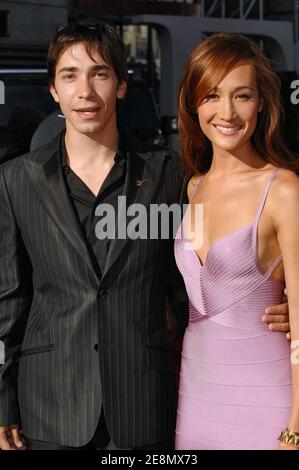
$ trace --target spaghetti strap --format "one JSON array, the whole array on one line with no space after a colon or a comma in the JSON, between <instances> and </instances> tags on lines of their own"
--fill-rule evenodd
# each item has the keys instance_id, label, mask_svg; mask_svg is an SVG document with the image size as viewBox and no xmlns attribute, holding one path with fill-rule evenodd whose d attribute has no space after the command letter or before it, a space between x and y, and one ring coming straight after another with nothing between
<instances>
[{"instance_id":1,"label":"spaghetti strap","mask_svg":"<svg viewBox=\"0 0 299 470\"><path fill-rule=\"evenodd\" d=\"M196 191L197 191L200 184L200 182L202 179L203 175L198 175L196 178L195 182L193 182L191 183L195 186L194 187L191 193L189 200L189 202L192 200L195 195ZM190 178L189 183L191 180Z\"/></svg>"},{"instance_id":2,"label":"spaghetti strap","mask_svg":"<svg viewBox=\"0 0 299 470\"><path fill-rule=\"evenodd\" d=\"M256 265L260 268L258 257L257 247L258 237L258 226L261 215L264 208L265 204L270 188L272 182L280 169L275 169L271 174L262 196L257 212L253 226L253 247ZM280 254L273 262L269 268L264 274L268 277L270 277L274 270L280 263L282 259L282 257Z\"/></svg>"},{"instance_id":3,"label":"spaghetti strap","mask_svg":"<svg viewBox=\"0 0 299 470\"><path fill-rule=\"evenodd\" d=\"M267 183L260 202L256 215L254 223L255 230L256 229L262 213L270 188L272 182L279 170L280 169L275 169L271 174L269 179Z\"/></svg>"}]
</instances>

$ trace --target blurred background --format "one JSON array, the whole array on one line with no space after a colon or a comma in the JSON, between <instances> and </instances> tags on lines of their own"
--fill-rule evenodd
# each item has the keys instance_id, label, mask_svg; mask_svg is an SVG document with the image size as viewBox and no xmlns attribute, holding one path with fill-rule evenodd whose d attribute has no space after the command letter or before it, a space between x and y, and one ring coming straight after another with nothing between
<instances>
[{"instance_id":1,"label":"blurred background","mask_svg":"<svg viewBox=\"0 0 299 470\"><path fill-rule=\"evenodd\" d=\"M219 31L230 31L245 34L257 41L271 60L282 81L282 98L285 111L285 119L282 123L286 141L292 150L299 153L299 105L291 103L291 84L299 75L299 1L292 0L93 0L0 0L0 163L46 143L64 126L64 119L48 92L46 80L46 54L49 41L57 26L73 18L96 17L112 24L123 38L128 49L129 91L126 101L119 110L119 120L131 131L142 138L179 149L179 141L177 132L176 105L177 91L183 67L188 55L195 46L207 36Z\"/></svg>"}]
</instances>

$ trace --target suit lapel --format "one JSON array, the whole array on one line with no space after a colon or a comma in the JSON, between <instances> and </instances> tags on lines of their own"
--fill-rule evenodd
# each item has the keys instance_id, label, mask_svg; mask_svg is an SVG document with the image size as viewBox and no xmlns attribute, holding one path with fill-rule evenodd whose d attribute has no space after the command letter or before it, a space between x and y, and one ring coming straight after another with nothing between
<instances>
[{"instance_id":1,"label":"suit lapel","mask_svg":"<svg viewBox=\"0 0 299 470\"><path fill-rule=\"evenodd\" d=\"M36 191L36 194L42 204L53 221L76 250L78 254L90 268L96 277L96 271L83 236L81 228L75 214L65 186L60 160L60 142L61 136L59 136L47 146L38 151L38 158L25 160L25 166L29 177Z\"/></svg>"},{"instance_id":2,"label":"suit lapel","mask_svg":"<svg viewBox=\"0 0 299 470\"><path fill-rule=\"evenodd\" d=\"M164 163L166 157L160 154L158 158L155 158L155 153L150 151L142 152L132 150L127 152L127 170L123 193L126 199L126 209L132 204L140 204L147 208L151 203L155 201L155 196L160 187L161 179L163 176L162 171ZM128 238L117 238L119 226L117 219L116 230L116 238L111 241L103 275L104 278L125 248L129 248L129 244L133 241Z\"/></svg>"},{"instance_id":3,"label":"suit lapel","mask_svg":"<svg viewBox=\"0 0 299 470\"><path fill-rule=\"evenodd\" d=\"M34 153L32 158L25 159L25 166L29 177L36 191L36 195L53 221L72 245L82 259L90 268L98 281L96 270L83 237L82 231L71 204L64 182L60 160L60 140L63 134L54 139L51 143ZM155 159L155 151L151 151L146 148L138 149L139 142L133 139L127 153L127 168L123 194L126 198L126 207L132 204L141 204L146 208L153 202L163 180L163 168L165 160L167 154L159 154ZM102 279L106 276L123 251L132 241L126 237L122 239L117 237L111 241L104 269L102 275ZM119 228L117 223L116 234Z\"/></svg>"}]
</instances>

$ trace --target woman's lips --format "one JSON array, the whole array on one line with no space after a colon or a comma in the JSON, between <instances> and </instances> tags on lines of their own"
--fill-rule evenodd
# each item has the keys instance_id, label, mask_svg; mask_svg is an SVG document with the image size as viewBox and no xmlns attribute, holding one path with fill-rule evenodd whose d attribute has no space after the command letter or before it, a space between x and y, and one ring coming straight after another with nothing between
<instances>
[{"instance_id":1,"label":"woman's lips","mask_svg":"<svg viewBox=\"0 0 299 470\"><path fill-rule=\"evenodd\" d=\"M238 131L242 129L243 126L240 125L236 126L223 126L214 124L215 129L221 134L226 136L230 136L235 135Z\"/></svg>"}]
</instances>

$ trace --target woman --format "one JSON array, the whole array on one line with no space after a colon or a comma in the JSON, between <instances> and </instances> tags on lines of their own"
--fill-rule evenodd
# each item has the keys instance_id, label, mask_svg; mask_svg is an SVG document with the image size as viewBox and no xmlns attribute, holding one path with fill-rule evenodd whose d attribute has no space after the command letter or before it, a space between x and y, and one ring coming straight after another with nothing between
<instances>
[{"instance_id":1,"label":"woman","mask_svg":"<svg viewBox=\"0 0 299 470\"><path fill-rule=\"evenodd\" d=\"M299 181L294 171L298 169L298 163L284 145L279 130L280 120L279 79L271 69L268 61L254 42L243 36L225 33L213 35L200 44L191 55L184 72L179 94L179 118L183 155L186 166L194 175L188 183L189 205L175 243L176 260L185 282L190 301L190 317L183 344L176 436L176 449L294 449L299 441L299 366L290 362L290 347L283 334L272 334L261 321L262 312L268 305L280 303L285 282L288 292L292 341L299 340ZM195 225L195 209L199 203L203 205L203 225ZM202 244L196 237L202 230L203 236ZM280 443L278 437L285 428Z\"/></svg>"}]
</instances>

